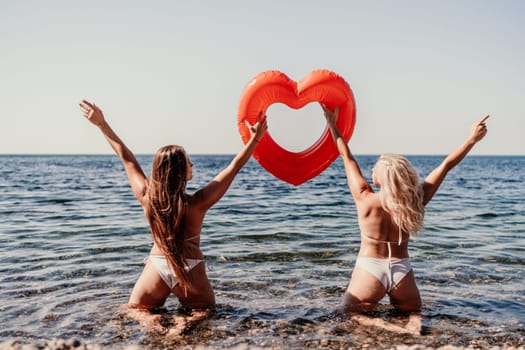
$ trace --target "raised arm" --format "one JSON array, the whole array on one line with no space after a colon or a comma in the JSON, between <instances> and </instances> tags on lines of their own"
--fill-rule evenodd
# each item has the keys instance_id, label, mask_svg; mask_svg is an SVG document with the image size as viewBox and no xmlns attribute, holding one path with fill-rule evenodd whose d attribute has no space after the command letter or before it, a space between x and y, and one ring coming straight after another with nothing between
<instances>
[{"instance_id":1,"label":"raised arm","mask_svg":"<svg viewBox=\"0 0 525 350\"><path fill-rule=\"evenodd\" d=\"M423 202L425 206L430 201L436 192L449 171L462 161L476 143L483 139L487 132L485 121L489 118L489 114L473 125L469 136L460 147L446 157L439 166L434 169L425 179L423 184L424 196Z\"/></svg>"},{"instance_id":2,"label":"raised arm","mask_svg":"<svg viewBox=\"0 0 525 350\"><path fill-rule=\"evenodd\" d=\"M194 194L194 198L199 202L199 206L204 210L206 210L219 201L228 189L238 173L250 158L256 146L267 130L267 125L266 116L262 116L260 112L257 122L252 126L246 120L246 124L250 131L251 137L244 147L234 158L227 167L223 170L206 186Z\"/></svg>"},{"instance_id":3,"label":"raised arm","mask_svg":"<svg viewBox=\"0 0 525 350\"><path fill-rule=\"evenodd\" d=\"M329 128L333 137L334 141L344 163L348 185L354 199L357 200L361 199L363 195L373 191L370 185L363 176L359 166L352 154L347 144L336 125L339 111L339 107L336 107L333 112L327 108L324 104L321 104Z\"/></svg>"},{"instance_id":4,"label":"raised arm","mask_svg":"<svg viewBox=\"0 0 525 350\"><path fill-rule=\"evenodd\" d=\"M120 138L116 134L109 125L105 119L102 110L93 103L83 100L79 105L82 113L91 123L98 127L110 145L122 161L134 194L141 204L143 202L146 185L146 178L138 162L133 154Z\"/></svg>"}]
</instances>

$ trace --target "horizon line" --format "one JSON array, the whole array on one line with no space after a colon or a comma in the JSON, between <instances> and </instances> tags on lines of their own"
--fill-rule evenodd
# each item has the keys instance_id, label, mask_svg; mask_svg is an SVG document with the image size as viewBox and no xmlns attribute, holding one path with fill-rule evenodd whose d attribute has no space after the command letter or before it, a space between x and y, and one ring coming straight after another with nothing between
<instances>
[{"instance_id":1,"label":"horizon line","mask_svg":"<svg viewBox=\"0 0 525 350\"><path fill-rule=\"evenodd\" d=\"M0 156L116 156L116 153L0 153ZM525 154L513 154L495 153L493 154L469 154L466 156L472 156L489 157L493 156L496 157L500 156L505 157L521 157L525 156ZM197 156L234 156L238 153L189 153L190 155ZM411 153L399 153L400 155L409 156L445 156L449 153L442 153L444 154L436 153L429 154ZM355 153L354 156L378 156L383 153ZM135 153L136 156L150 156L154 155L154 153Z\"/></svg>"}]
</instances>

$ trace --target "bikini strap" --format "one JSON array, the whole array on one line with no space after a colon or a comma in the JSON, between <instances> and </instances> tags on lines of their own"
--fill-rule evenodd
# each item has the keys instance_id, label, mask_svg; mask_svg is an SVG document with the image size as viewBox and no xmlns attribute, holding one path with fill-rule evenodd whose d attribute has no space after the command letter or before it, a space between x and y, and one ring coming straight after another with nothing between
<instances>
[{"instance_id":1,"label":"bikini strap","mask_svg":"<svg viewBox=\"0 0 525 350\"><path fill-rule=\"evenodd\" d=\"M361 234L362 236L368 239L378 243L397 243L394 241L382 240L376 239L372 237L366 235L362 233Z\"/></svg>"}]
</instances>

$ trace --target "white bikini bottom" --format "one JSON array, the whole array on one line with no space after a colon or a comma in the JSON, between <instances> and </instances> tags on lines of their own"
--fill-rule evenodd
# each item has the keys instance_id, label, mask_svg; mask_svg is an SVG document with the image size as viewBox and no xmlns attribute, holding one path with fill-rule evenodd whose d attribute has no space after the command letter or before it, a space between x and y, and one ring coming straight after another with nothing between
<instances>
[{"instance_id":1,"label":"white bikini bottom","mask_svg":"<svg viewBox=\"0 0 525 350\"><path fill-rule=\"evenodd\" d=\"M169 265L165 256L150 255L147 259L150 259L153 265L159 274L162 279L171 290L178 284L177 278L174 272L170 269ZM185 267L186 271L190 271L205 260L197 259L191 259L187 258Z\"/></svg>"},{"instance_id":2,"label":"white bikini bottom","mask_svg":"<svg viewBox=\"0 0 525 350\"><path fill-rule=\"evenodd\" d=\"M362 257L357 257L356 262L356 267L357 267L368 272L377 278L383 285L388 293L412 270L410 258L384 258Z\"/></svg>"}]
</instances>

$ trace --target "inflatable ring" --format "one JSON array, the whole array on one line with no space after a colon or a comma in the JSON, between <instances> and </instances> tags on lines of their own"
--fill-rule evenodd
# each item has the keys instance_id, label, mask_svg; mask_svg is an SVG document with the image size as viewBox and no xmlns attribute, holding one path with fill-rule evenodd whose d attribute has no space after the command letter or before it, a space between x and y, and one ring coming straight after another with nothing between
<instances>
[{"instance_id":1,"label":"inflatable ring","mask_svg":"<svg viewBox=\"0 0 525 350\"><path fill-rule=\"evenodd\" d=\"M244 143L248 142L250 138L250 133L244 121L253 125L257 120L258 114L262 111L264 115L269 106L275 103L282 103L294 109L299 109L312 102L319 102L323 103L332 110L338 105L340 109L337 125L347 143L353 133L356 112L353 94L347 82L336 73L326 70L315 70L308 74L304 79L297 83L284 74L278 71L268 71L260 73L248 83L241 95L238 111L238 129ZM329 166L339 155L328 128L324 129L323 135L311 146L302 152L291 152L283 148L274 141L268 132L264 135L254 151L253 156L261 166L276 177L293 185L297 186L317 176ZM323 117L321 106L319 108L319 117Z\"/></svg>"}]
</instances>

